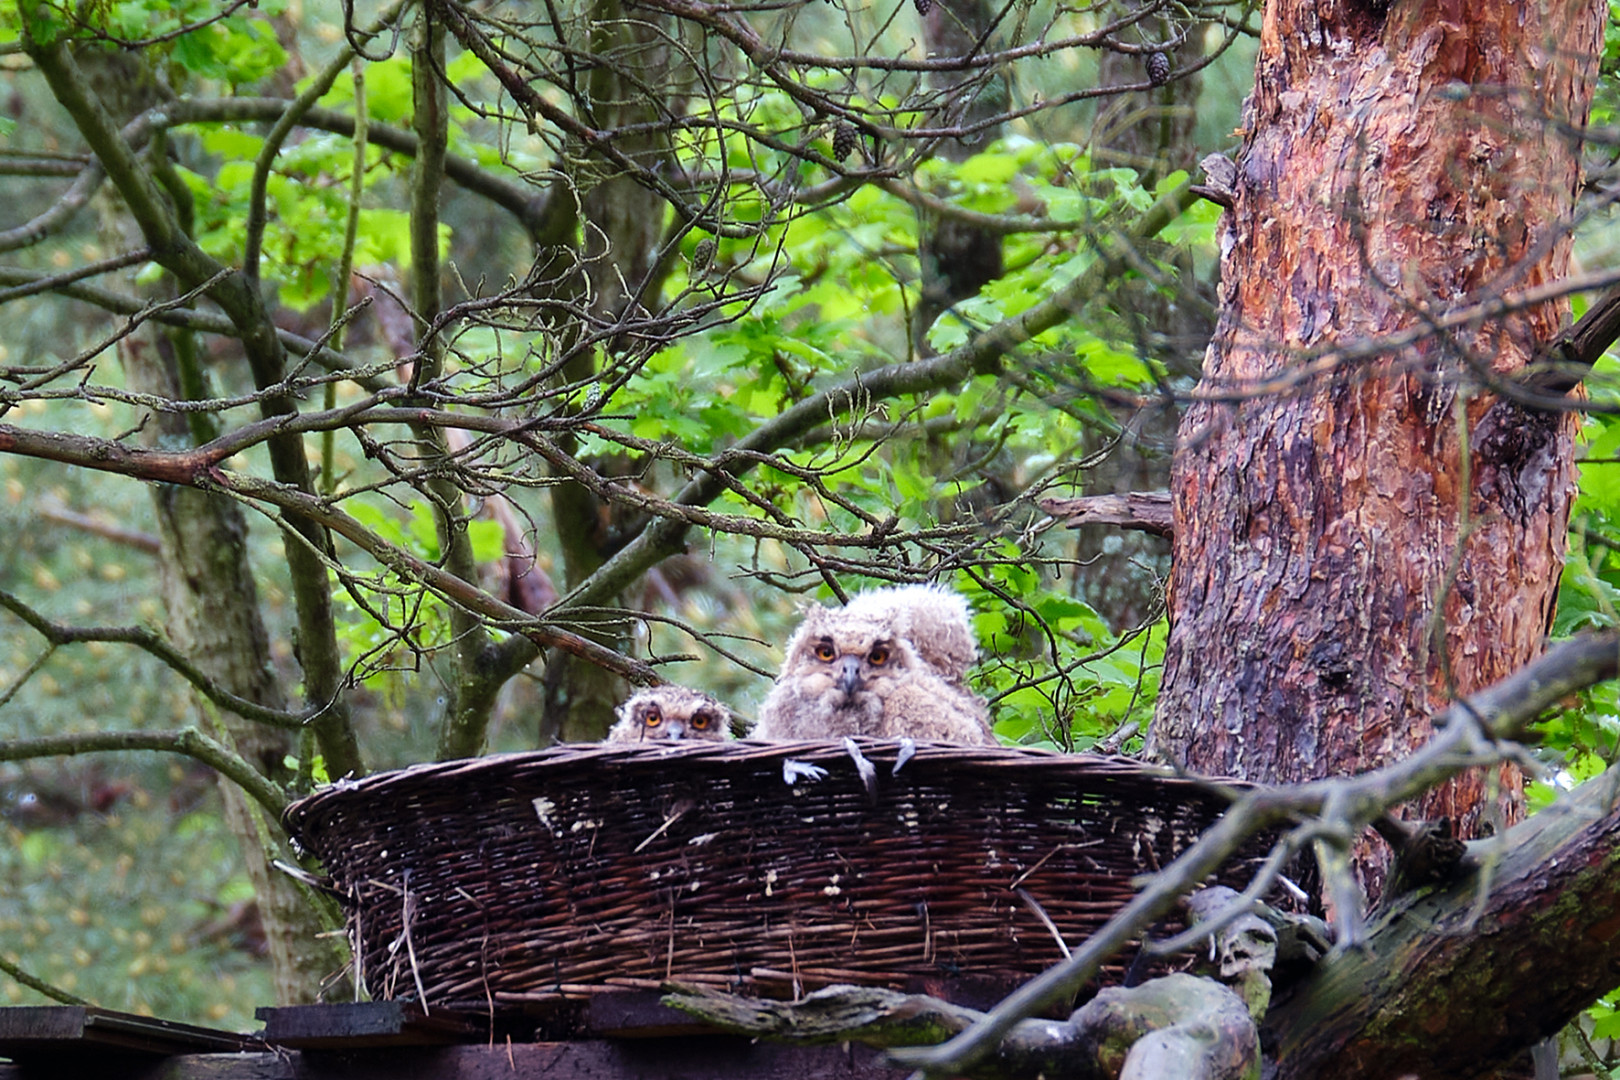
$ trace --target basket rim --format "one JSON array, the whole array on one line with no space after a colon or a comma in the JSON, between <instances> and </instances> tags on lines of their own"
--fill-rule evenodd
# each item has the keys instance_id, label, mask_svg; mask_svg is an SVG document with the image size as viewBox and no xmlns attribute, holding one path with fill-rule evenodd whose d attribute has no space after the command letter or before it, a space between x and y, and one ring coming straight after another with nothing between
<instances>
[{"instance_id":1,"label":"basket rim","mask_svg":"<svg viewBox=\"0 0 1620 1080\"><path fill-rule=\"evenodd\" d=\"M357 780L341 779L289 804L282 819L295 833L301 823L328 810L328 803L374 799L394 792L450 782L458 785L520 771L530 782L550 773L645 771L664 772L673 765L717 771L752 769L792 760L812 765L849 764L851 743L874 765L894 767L906 740L863 737L823 740L766 742L757 740L568 744L539 750L508 752L441 762L427 762L375 773ZM1236 780L1203 778L1124 756L1072 753L1033 747L982 746L915 741L904 770L952 773L1032 773L1046 779L1137 781L1168 791L1179 790L1213 796L1221 789L1247 789L1253 784Z\"/></svg>"}]
</instances>

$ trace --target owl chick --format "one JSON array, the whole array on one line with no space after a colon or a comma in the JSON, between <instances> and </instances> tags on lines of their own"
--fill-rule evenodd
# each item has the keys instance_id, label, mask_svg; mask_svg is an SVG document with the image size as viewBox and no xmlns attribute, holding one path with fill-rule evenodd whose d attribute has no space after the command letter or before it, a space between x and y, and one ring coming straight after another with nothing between
<instances>
[{"instance_id":1,"label":"owl chick","mask_svg":"<svg viewBox=\"0 0 1620 1080\"><path fill-rule=\"evenodd\" d=\"M619 720L608 733L607 741L617 743L647 740L685 740L722 741L729 738L729 709L709 695L682 686L664 685L639 690L616 710Z\"/></svg>"},{"instance_id":2,"label":"owl chick","mask_svg":"<svg viewBox=\"0 0 1620 1080\"><path fill-rule=\"evenodd\" d=\"M855 595L844 610L851 615L888 617L895 633L911 642L921 657L946 681L956 685L964 684L967 670L977 658L977 646L967 602L962 595L946 587L929 584L912 584L870 590Z\"/></svg>"},{"instance_id":3,"label":"owl chick","mask_svg":"<svg viewBox=\"0 0 1620 1080\"><path fill-rule=\"evenodd\" d=\"M841 610L813 607L788 643L786 662L763 706L752 737L768 740L820 739L859 735L994 745L983 701L943 676L895 624L909 625L915 612L906 604L887 606L867 601Z\"/></svg>"}]
</instances>

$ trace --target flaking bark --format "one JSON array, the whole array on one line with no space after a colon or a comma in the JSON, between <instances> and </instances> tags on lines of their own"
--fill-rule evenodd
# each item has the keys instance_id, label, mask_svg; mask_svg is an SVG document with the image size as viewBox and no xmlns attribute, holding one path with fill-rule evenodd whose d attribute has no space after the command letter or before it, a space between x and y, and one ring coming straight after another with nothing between
<instances>
[{"instance_id":1,"label":"flaking bark","mask_svg":"<svg viewBox=\"0 0 1620 1080\"><path fill-rule=\"evenodd\" d=\"M1233 205L1222 221L1221 313L1195 404L1184 418L1173 476L1175 547L1164 685L1149 751L1198 771L1283 782L1362 771L1407 754L1430 735L1430 715L1450 697L1494 682L1540 652L1556 594L1573 483L1572 416L1526 413L1485 390L1491 378L1519 370L1566 315L1562 303L1536 304L1462 334L1435 335L1370 363L1322 364L1331 348L1420 324L1429 313L1562 278L1568 262L1567 222L1580 170L1574 138L1588 111L1606 8L1593 0L1521 5L1444 2L1382 7L1350 1L1280 0L1267 6ZM1488 781L1476 773L1428 795L1417 814L1452 818L1466 837L1479 833ZM1496 810L1509 823L1522 813L1521 778L1504 769ZM1366 846L1359 857L1373 887L1381 874Z\"/></svg>"}]
</instances>

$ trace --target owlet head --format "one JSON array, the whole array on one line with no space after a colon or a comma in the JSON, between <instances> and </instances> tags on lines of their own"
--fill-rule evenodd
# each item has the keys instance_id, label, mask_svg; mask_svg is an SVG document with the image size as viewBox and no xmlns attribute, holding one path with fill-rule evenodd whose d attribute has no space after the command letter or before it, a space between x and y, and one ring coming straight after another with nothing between
<instances>
[{"instance_id":1,"label":"owlet head","mask_svg":"<svg viewBox=\"0 0 1620 1080\"><path fill-rule=\"evenodd\" d=\"M618 709L620 720L609 737L614 741L636 741L650 739L719 741L728 737L729 713L725 706L706 694L679 686L667 685L639 691Z\"/></svg>"}]
</instances>

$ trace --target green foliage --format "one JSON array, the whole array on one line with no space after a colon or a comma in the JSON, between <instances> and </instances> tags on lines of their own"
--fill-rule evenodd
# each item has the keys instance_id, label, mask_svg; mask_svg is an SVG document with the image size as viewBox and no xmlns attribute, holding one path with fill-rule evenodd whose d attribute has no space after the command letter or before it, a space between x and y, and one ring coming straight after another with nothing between
<instances>
[{"instance_id":1,"label":"green foliage","mask_svg":"<svg viewBox=\"0 0 1620 1080\"><path fill-rule=\"evenodd\" d=\"M154 62L165 62L179 73L236 85L256 81L277 72L289 60L268 21L244 10L220 20L217 4L209 0L95 0L89 3L6 4L0 11L0 17L9 28L21 7L32 37L41 42L67 37L109 42L121 47L128 43L143 43ZM266 0L253 6L261 16L272 17L286 10L285 0Z\"/></svg>"},{"instance_id":2,"label":"green foliage","mask_svg":"<svg viewBox=\"0 0 1620 1080\"><path fill-rule=\"evenodd\" d=\"M1620 465L1611 463L1620 457L1620 422L1613 416L1598 414L1587 418L1582 430L1585 464L1581 467L1579 494L1572 518L1569 548L1561 581L1552 635L1561 638L1586 630L1611 628L1620 624ZM1620 737L1620 694L1613 683L1602 683L1583 692L1570 705L1538 726L1541 756L1554 768L1557 784L1566 787L1594 776L1605 764L1615 761ZM1556 796L1556 786L1541 783L1531 791L1534 804L1540 807ZM1607 357L1597 366L1599 375L1607 378L1616 365Z\"/></svg>"},{"instance_id":3,"label":"green foliage","mask_svg":"<svg viewBox=\"0 0 1620 1080\"><path fill-rule=\"evenodd\" d=\"M975 627L986 658L975 677L975 686L995 703L996 735L1012 743L1064 750L1086 750L1125 723L1135 721L1144 732L1156 699L1164 639L1164 621L1128 634L1118 635L1088 605L1068 595L1020 563L1018 550L1008 545L1005 550L1010 562L996 568L983 583L973 582L963 589L976 603Z\"/></svg>"},{"instance_id":4,"label":"green foliage","mask_svg":"<svg viewBox=\"0 0 1620 1080\"><path fill-rule=\"evenodd\" d=\"M1591 1038L1612 1040L1620 1038L1620 989L1606 995L1588 1010L1588 1014L1593 1020Z\"/></svg>"},{"instance_id":5,"label":"green foliage","mask_svg":"<svg viewBox=\"0 0 1620 1080\"><path fill-rule=\"evenodd\" d=\"M0 954L33 976L103 1007L166 1017L192 1017L237 1030L250 1030L256 1005L272 999L267 969L253 953L255 932L245 905L253 891L239 871L234 841L214 811L197 809L178 817L141 785L108 815L85 814L72 824L29 828L0 826ZM46 999L0 974L0 1004L32 1004Z\"/></svg>"},{"instance_id":6,"label":"green foliage","mask_svg":"<svg viewBox=\"0 0 1620 1080\"><path fill-rule=\"evenodd\" d=\"M330 273L341 252L348 209L348 187L353 160L352 142L335 136L316 135L279 154L266 187L268 219L264 237L264 274L278 283L281 302L304 311L328 298L331 290ZM224 161L210 177L184 168L178 170L195 198L197 239L205 251L226 263L240 262L255 163L264 139L229 125L212 125L201 130L201 147ZM355 252L356 265L410 265L409 220L404 210L364 207ZM371 146L367 158L380 167L368 173L368 183L376 184L391 175L385 166L396 159ZM442 225L440 232L443 249L449 251L450 228Z\"/></svg>"},{"instance_id":7,"label":"green foliage","mask_svg":"<svg viewBox=\"0 0 1620 1080\"><path fill-rule=\"evenodd\" d=\"M358 583L367 595L364 606L357 599L359 588L335 588L334 599L338 612L340 642L351 655L364 659L359 675L377 688L390 679L397 663L416 649L430 654L449 643L451 633L448 610L442 601L420 597L407 587L407 582L392 570L379 568L368 575L360 575ZM412 503L404 514L357 501L348 507L358 521L384 540L430 563L440 558L438 527L431 505L424 499ZM479 563L496 563L504 555L504 534L495 521L476 519L462 523ZM340 579L333 571L334 585Z\"/></svg>"}]
</instances>

